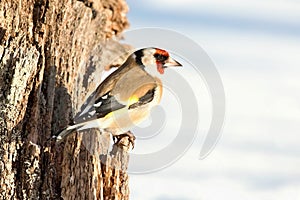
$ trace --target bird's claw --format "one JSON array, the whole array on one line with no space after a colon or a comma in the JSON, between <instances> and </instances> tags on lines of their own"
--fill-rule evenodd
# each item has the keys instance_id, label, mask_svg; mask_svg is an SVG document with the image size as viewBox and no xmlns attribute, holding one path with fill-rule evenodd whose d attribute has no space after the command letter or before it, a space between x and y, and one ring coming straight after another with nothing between
<instances>
[{"instance_id":1,"label":"bird's claw","mask_svg":"<svg viewBox=\"0 0 300 200\"><path fill-rule=\"evenodd\" d=\"M125 146L129 146L130 143L132 145L132 149L134 149L135 142L134 144L134 142L136 138L132 132L130 131L127 132L119 135L117 135L113 136L113 140L115 144L119 144ZM129 144L127 144L121 139L125 138L126 136L129 142Z\"/></svg>"}]
</instances>

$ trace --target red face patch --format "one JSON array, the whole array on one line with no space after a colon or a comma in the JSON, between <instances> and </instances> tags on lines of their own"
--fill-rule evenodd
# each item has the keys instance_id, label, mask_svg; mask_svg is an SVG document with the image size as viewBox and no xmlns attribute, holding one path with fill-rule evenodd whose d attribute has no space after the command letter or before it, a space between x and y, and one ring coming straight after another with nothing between
<instances>
[{"instance_id":1,"label":"red face patch","mask_svg":"<svg viewBox=\"0 0 300 200\"><path fill-rule=\"evenodd\" d=\"M162 62L169 57L169 53L167 51L160 49L156 48L155 56L156 55L157 55L156 59L157 59L156 63L157 65L157 69L160 74L164 74L164 73L163 63Z\"/></svg>"},{"instance_id":2,"label":"red face patch","mask_svg":"<svg viewBox=\"0 0 300 200\"><path fill-rule=\"evenodd\" d=\"M164 70L163 65L161 62L156 62L157 66L157 69L160 74L164 74Z\"/></svg>"},{"instance_id":3,"label":"red face patch","mask_svg":"<svg viewBox=\"0 0 300 200\"><path fill-rule=\"evenodd\" d=\"M156 52L154 53L158 54L168 57L169 57L169 53L167 51L160 49L156 49Z\"/></svg>"}]
</instances>

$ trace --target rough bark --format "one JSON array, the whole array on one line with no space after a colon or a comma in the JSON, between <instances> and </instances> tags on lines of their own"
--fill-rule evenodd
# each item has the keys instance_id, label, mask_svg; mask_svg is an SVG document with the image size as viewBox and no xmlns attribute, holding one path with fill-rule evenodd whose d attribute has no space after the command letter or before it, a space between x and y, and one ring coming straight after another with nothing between
<instances>
[{"instance_id":1,"label":"rough bark","mask_svg":"<svg viewBox=\"0 0 300 200\"><path fill-rule=\"evenodd\" d=\"M90 130L83 134L79 133L73 134L62 145L57 145L49 138L72 121L74 115L79 111L82 104L99 82L99 74L105 66L109 65L116 56L124 52L125 47L116 42L106 40L120 34L128 24L126 17L127 6L123 0L97 0L93 1L59 0L0 0L0 151L0 199L128 199L129 195L127 169L128 157L127 152L115 145L111 152L108 147L110 142L108 134L100 134L95 130Z\"/></svg>"}]
</instances>

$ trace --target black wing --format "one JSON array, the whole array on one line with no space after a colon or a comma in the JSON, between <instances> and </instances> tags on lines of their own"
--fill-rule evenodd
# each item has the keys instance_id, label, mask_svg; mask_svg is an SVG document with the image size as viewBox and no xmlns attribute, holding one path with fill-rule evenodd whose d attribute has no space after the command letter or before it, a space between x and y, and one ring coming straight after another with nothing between
<instances>
[{"instance_id":1,"label":"black wing","mask_svg":"<svg viewBox=\"0 0 300 200\"><path fill-rule=\"evenodd\" d=\"M89 105L89 108L85 108L82 113L80 113L78 117L75 118L75 123L79 123L84 122L98 118L101 118L107 115L107 114L116 110L118 110L125 107L127 105L120 104L115 98L115 97L110 95L109 92L108 93L100 97L94 101L92 101L86 106L88 107Z\"/></svg>"},{"instance_id":2,"label":"black wing","mask_svg":"<svg viewBox=\"0 0 300 200\"><path fill-rule=\"evenodd\" d=\"M140 98L139 97L139 101L129 106L129 109L133 109L140 106L144 105L152 101L154 97L155 93L155 89L150 89L152 90L148 90L148 91L145 95Z\"/></svg>"},{"instance_id":3,"label":"black wing","mask_svg":"<svg viewBox=\"0 0 300 200\"><path fill-rule=\"evenodd\" d=\"M83 113L80 113L78 117L75 118L75 123L79 123L84 122L98 118L101 118L112 112L120 109L126 107L126 105L120 103L116 100L114 96L111 96L108 91L108 93L99 98L94 101L94 103L90 103L90 108L86 109L84 109ZM129 106L129 109L133 109L146 104L152 101L154 97L155 93L155 89L152 89L147 91L147 93L143 96L139 98L138 102L135 103Z\"/></svg>"},{"instance_id":4,"label":"black wing","mask_svg":"<svg viewBox=\"0 0 300 200\"><path fill-rule=\"evenodd\" d=\"M108 113L112 112L116 110L118 110L125 107L126 105L121 104L116 100L114 96L109 96L111 95L107 94L99 98L95 101L94 107L96 111L96 114L97 118L101 118L108 114Z\"/></svg>"}]
</instances>

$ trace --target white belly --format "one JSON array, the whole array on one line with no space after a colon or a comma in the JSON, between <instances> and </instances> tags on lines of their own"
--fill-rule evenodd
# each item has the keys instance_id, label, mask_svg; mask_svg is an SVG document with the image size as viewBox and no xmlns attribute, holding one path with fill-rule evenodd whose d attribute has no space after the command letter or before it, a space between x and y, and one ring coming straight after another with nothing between
<instances>
[{"instance_id":1,"label":"white belly","mask_svg":"<svg viewBox=\"0 0 300 200\"><path fill-rule=\"evenodd\" d=\"M113 112L102 118L91 121L78 129L79 131L91 128L98 128L110 132L114 135L117 135L122 134L128 131L133 127L136 126L143 121L148 117L150 113L150 109L149 106L143 106L138 109L131 109L124 108Z\"/></svg>"}]
</instances>

